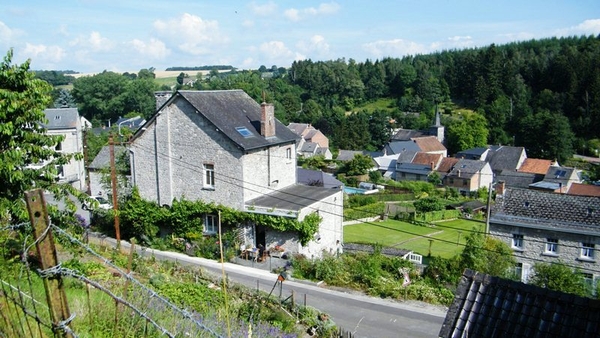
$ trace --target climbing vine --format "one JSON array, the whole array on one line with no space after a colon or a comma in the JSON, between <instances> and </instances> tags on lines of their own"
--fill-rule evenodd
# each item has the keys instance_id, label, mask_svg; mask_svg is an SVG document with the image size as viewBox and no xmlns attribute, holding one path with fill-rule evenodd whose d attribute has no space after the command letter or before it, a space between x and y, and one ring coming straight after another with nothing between
<instances>
[{"instance_id":1,"label":"climbing vine","mask_svg":"<svg viewBox=\"0 0 600 338\"><path fill-rule=\"evenodd\" d=\"M120 215L122 222L122 231L129 232L133 235L142 235L153 237L158 234L160 226L170 227L175 236L184 237L203 232L203 215L221 213L221 223L226 226L234 226L245 223L253 223L281 231L294 231L298 233L299 240L302 245L306 245L317 232L322 219L316 212L306 215L302 221L295 218L252 213L239 211L222 205L200 201L189 201L184 198L174 200L171 206L160 206L156 203L146 201L141 199L138 192L134 191L132 195L121 208Z\"/></svg>"}]
</instances>

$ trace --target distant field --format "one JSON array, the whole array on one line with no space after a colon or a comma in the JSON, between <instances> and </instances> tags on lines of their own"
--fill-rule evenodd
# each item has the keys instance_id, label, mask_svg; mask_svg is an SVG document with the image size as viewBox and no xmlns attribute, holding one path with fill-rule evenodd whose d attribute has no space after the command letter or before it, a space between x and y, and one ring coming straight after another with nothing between
<instances>
[{"instance_id":1,"label":"distant field","mask_svg":"<svg viewBox=\"0 0 600 338\"><path fill-rule=\"evenodd\" d=\"M436 223L434 227L427 227L419 226L404 222L393 220L389 220L381 222L364 223L344 226L344 242L351 243L379 244L385 246L401 249L406 249L425 256L429 254L430 239L431 241L431 252L432 256L440 256L445 258L449 258L461 252L465 244L465 238L474 227L477 231L484 231L484 223L462 219Z\"/></svg>"},{"instance_id":2,"label":"distant field","mask_svg":"<svg viewBox=\"0 0 600 338\"><path fill-rule=\"evenodd\" d=\"M176 79L176 77L182 72L180 71L161 71L155 70L154 73L156 75L156 79L168 78L172 78ZM199 73L207 74L211 72L209 71L185 71L183 72L187 74L190 76L194 76L194 77ZM98 72L94 73L90 73L70 74L70 75L76 78L82 77L85 76L92 76L98 74ZM133 73L138 74L139 70L135 71L129 71L129 73Z\"/></svg>"},{"instance_id":3,"label":"distant field","mask_svg":"<svg viewBox=\"0 0 600 338\"><path fill-rule=\"evenodd\" d=\"M373 102L369 102L369 103L358 106L353 109L353 111L361 111L365 110L369 112L372 112L376 110L381 110L385 111L392 110L396 108L396 103L394 99L388 98L382 98Z\"/></svg>"}]
</instances>

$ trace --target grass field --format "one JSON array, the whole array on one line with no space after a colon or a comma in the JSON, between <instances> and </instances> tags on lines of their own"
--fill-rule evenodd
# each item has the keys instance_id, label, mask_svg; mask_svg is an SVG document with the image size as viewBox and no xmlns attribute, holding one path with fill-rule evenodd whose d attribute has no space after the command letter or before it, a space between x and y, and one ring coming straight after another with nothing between
<instances>
[{"instance_id":1,"label":"grass field","mask_svg":"<svg viewBox=\"0 0 600 338\"><path fill-rule=\"evenodd\" d=\"M429 254L430 241L431 239L431 255L447 258L451 257L461 252L465 243L465 238L474 227L477 231L484 231L484 224L480 222L460 219L435 223L433 227L424 227L400 221L390 220L379 222L363 223L352 225L344 226L344 243L353 243L378 244L385 246L401 249L406 249L425 256Z\"/></svg>"}]
</instances>

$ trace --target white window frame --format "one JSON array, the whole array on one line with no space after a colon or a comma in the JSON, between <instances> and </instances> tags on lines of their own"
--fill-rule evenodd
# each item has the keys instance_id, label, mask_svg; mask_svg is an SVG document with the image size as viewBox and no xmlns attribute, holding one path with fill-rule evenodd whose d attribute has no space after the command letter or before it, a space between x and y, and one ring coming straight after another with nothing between
<instances>
[{"instance_id":1,"label":"white window frame","mask_svg":"<svg viewBox=\"0 0 600 338\"><path fill-rule=\"evenodd\" d=\"M520 250L523 250L524 248L524 236L521 234L513 234L512 243L512 248Z\"/></svg>"},{"instance_id":2,"label":"white window frame","mask_svg":"<svg viewBox=\"0 0 600 338\"><path fill-rule=\"evenodd\" d=\"M545 254L554 255L558 255L558 246L559 240L556 238L547 238L546 244L545 247Z\"/></svg>"},{"instance_id":3,"label":"white window frame","mask_svg":"<svg viewBox=\"0 0 600 338\"><path fill-rule=\"evenodd\" d=\"M581 247L580 258L586 260L594 260L594 256L595 246L593 243L589 243L583 242L581 243Z\"/></svg>"},{"instance_id":4,"label":"white window frame","mask_svg":"<svg viewBox=\"0 0 600 338\"><path fill-rule=\"evenodd\" d=\"M289 148L286 148L286 159L291 159L292 157L292 151L291 147L287 147Z\"/></svg>"},{"instance_id":5,"label":"white window frame","mask_svg":"<svg viewBox=\"0 0 600 338\"><path fill-rule=\"evenodd\" d=\"M204 163L203 166L203 187L206 189L214 189L215 187L215 171L214 164L210 163Z\"/></svg>"},{"instance_id":6,"label":"white window frame","mask_svg":"<svg viewBox=\"0 0 600 338\"><path fill-rule=\"evenodd\" d=\"M204 231L202 232L212 234L219 232L218 231L217 216L212 214L206 214L204 218Z\"/></svg>"}]
</instances>

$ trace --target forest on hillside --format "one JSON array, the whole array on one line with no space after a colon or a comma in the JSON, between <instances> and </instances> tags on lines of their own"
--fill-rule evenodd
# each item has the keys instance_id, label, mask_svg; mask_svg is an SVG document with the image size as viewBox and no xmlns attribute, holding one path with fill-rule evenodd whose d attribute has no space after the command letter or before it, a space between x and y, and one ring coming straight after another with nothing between
<instances>
[{"instance_id":1,"label":"forest on hillside","mask_svg":"<svg viewBox=\"0 0 600 338\"><path fill-rule=\"evenodd\" d=\"M506 144L526 147L529 157L565 160L575 152L585 155L596 155L600 144L600 36L581 36L526 41L478 48L446 51L425 55L419 55L360 62L342 59L325 61L300 60L294 62L289 68L265 67L252 71L213 72L210 78L198 77L191 87L151 86L148 76L128 76L107 72L75 80L71 93L56 94L56 99L70 95L82 114L96 123L135 112L148 117L154 113L153 90L194 89L242 89L258 101L266 100L275 104L277 118L284 123L295 122L310 123L327 135L333 149L378 150L388 140L392 128L425 128L432 124L436 109L443 113L442 122L446 127L448 146L450 154L463 149L488 144Z\"/></svg>"}]
</instances>

